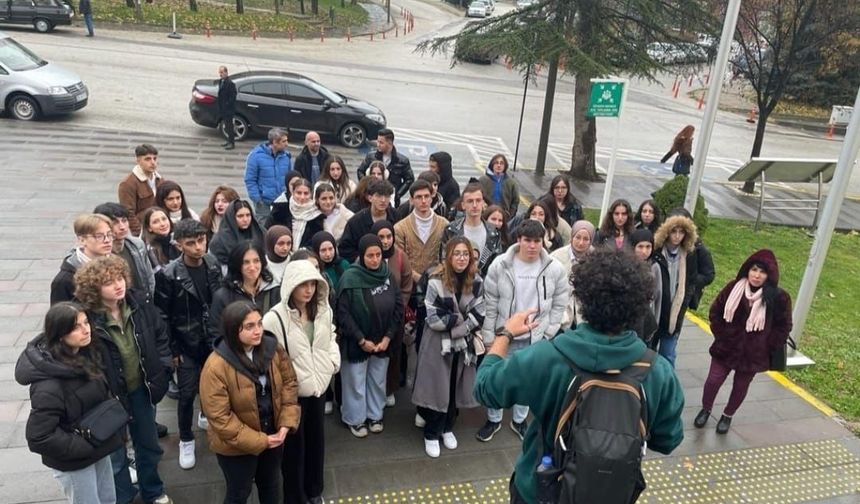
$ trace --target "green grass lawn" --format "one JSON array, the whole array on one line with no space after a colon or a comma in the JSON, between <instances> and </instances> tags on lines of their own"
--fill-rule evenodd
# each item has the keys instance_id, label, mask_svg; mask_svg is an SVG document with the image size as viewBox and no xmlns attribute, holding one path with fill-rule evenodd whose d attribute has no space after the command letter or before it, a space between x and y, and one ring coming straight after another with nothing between
<instances>
[{"instance_id":1,"label":"green grass lawn","mask_svg":"<svg viewBox=\"0 0 860 504\"><path fill-rule=\"evenodd\" d=\"M144 25L170 27L172 20L172 13L177 13L177 31L203 33L208 20L213 31L236 31L250 34L254 25L260 33L280 33L285 34L292 30L298 35L319 36L320 26L330 27L328 13L330 4L335 7L335 28L363 25L367 20L367 12L358 5L353 6L347 1L345 8L341 9L339 0L319 0L319 17L310 16L310 0L306 0L306 16L298 16L299 4L297 0L286 0L281 8L281 15L274 15L274 0L253 0L245 2L245 14L239 15L235 13L235 2L228 0L220 0L216 3L198 0L198 11L190 12L188 0L156 0L152 3L142 2ZM125 0L103 0L93 4L95 22L130 25L138 24L133 9L126 7ZM272 11L266 12L255 10L264 6Z\"/></svg>"},{"instance_id":2,"label":"green grass lawn","mask_svg":"<svg viewBox=\"0 0 860 504\"><path fill-rule=\"evenodd\" d=\"M849 422L854 431L860 433L860 321L857 308L860 297L860 234L853 232L834 234L802 338L799 349L815 361L817 365L801 370L788 370L787 375L830 406ZM725 284L736 276L738 268L749 255L761 248L770 248L776 254L780 267L780 285L794 299L798 291L813 240L805 229L783 226L763 225L759 232L753 232L753 222L743 222L711 217L709 226L702 239L712 252L716 270L716 279L705 291L697 315L707 320L710 304ZM597 218L597 210L588 209L585 216L594 223Z\"/></svg>"}]
</instances>

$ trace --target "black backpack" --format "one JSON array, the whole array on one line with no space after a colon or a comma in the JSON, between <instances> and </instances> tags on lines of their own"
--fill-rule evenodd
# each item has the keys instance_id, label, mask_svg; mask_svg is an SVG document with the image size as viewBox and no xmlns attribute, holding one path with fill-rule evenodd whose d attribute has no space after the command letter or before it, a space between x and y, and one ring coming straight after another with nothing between
<instances>
[{"instance_id":1,"label":"black backpack","mask_svg":"<svg viewBox=\"0 0 860 504\"><path fill-rule=\"evenodd\" d=\"M646 486L640 469L649 434L647 422L647 403L642 383L648 374L656 353L648 348L641 358L623 370L609 370L599 373L586 372L565 357L574 374L567 391L553 438L552 456L553 468L547 471L542 465L538 470L538 503L577 503L626 504L635 502Z\"/></svg>"}]
</instances>

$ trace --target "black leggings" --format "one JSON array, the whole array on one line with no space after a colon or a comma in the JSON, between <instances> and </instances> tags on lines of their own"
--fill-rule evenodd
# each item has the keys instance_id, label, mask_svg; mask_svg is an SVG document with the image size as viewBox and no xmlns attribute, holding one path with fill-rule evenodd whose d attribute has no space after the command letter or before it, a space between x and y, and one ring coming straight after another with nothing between
<instances>
[{"instance_id":1,"label":"black leggings","mask_svg":"<svg viewBox=\"0 0 860 504\"><path fill-rule=\"evenodd\" d=\"M228 456L217 454L218 463L224 474L226 482L226 492L224 504L245 504L250 496L254 485L256 484L260 504L279 504L281 462L283 453L282 446L271 449L267 449L257 456L253 455Z\"/></svg>"}]
</instances>

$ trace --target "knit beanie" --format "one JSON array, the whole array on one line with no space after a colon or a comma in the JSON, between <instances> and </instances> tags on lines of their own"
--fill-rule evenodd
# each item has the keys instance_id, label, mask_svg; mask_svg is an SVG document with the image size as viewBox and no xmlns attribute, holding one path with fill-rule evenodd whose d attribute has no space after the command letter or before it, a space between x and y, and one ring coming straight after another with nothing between
<instances>
[{"instance_id":1,"label":"knit beanie","mask_svg":"<svg viewBox=\"0 0 860 504\"><path fill-rule=\"evenodd\" d=\"M653 234L649 229L645 228L641 228L633 231L630 236L631 238L631 244L635 247L639 243L645 241L650 242L653 248L654 243L654 239Z\"/></svg>"}]
</instances>

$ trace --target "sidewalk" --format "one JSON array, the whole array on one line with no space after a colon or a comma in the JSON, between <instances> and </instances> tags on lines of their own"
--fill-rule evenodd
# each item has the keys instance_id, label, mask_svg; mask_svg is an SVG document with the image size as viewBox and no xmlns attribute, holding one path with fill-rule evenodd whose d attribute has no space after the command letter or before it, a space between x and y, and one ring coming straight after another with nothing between
<instances>
[{"instance_id":1,"label":"sidewalk","mask_svg":"<svg viewBox=\"0 0 860 504\"><path fill-rule=\"evenodd\" d=\"M182 183L192 207L200 210L213 187L224 182L241 189L244 152L220 150L220 138L181 138L41 125L41 135L15 134L17 123L3 122L4 135L0 136L0 164L5 168L0 194L8 209L0 226L0 503L62 503L60 489L40 460L27 449L24 434L29 408L28 391L13 381L14 364L27 342L39 332L47 305L50 280L56 273L63 255L73 244L71 225L74 216L116 197L116 184L133 165L132 146L145 140L159 147L163 174ZM702 431L692 427L707 370L709 336L697 326L687 322L679 347L678 371L688 402L684 411L685 441L669 458L650 453L644 467L650 488L639 502L694 503L752 502L784 503L803 502L856 503L860 498L860 440L829 416L764 374L757 377L727 436L716 436L713 421ZM385 432L362 440L352 437L334 416L327 417L326 500L333 503L400 502L507 502L507 481L520 447L518 438L506 427L489 443L479 443L473 435L486 419L482 410L462 411L455 430L461 447L432 461L424 454L421 431L412 426L414 414L407 390L400 390L395 408L386 411ZM167 399L159 405L158 419L169 426L170 436L161 442L165 452L160 471L176 503L211 504L223 498L224 486L214 456L208 451L204 433L198 433L198 466L192 471L179 470L175 402ZM717 401L718 408L726 402L729 388L725 386Z\"/></svg>"}]
</instances>

